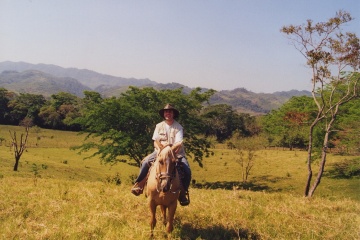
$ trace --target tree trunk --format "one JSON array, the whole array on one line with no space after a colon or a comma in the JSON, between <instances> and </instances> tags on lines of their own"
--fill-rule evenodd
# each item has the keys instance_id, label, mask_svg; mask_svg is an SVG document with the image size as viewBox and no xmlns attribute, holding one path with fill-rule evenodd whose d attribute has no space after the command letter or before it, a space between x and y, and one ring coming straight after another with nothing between
<instances>
[{"instance_id":1,"label":"tree trunk","mask_svg":"<svg viewBox=\"0 0 360 240\"><path fill-rule=\"evenodd\" d=\"M312 154L313 130L315 125L315 121L310 127L309 135L309 139L308 152L307 161L308 177L306 183L304 194L305 197L308 197L310 186L312 178L312 171L311 162Z\"/></svg>"},{"instance_id":2,"label":"tree trunk","mask_svg":"<svg viewBox=\"0 0 360 240\"><path fill-rule=\"evenodd\" d=\"M312 197L318 185L320 184L321 180L323 174L326 161L328 144L329 138L329 134L331 126L334 121L334 117L330 122L327 128L327 130L325 134L324 139L321 157L321 160L319 170L317 177L308 194L309 197Z\"/></svg>"},{"instance_id":3,"label":"tree trunk","mask_svg":"<svg viewBox=\"0 0 360 240\"><path fill-rule=\"evenodd\" d=\"M14 166L13 171L18 171L18 168L20 157L17 157L15 158L15 162Z\"/></svg>"}]
</instances>

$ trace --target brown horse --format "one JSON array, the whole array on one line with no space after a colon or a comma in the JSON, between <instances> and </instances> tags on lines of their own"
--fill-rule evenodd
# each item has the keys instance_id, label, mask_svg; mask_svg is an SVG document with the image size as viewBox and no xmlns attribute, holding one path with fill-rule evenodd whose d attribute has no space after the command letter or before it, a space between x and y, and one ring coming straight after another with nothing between
<instances>
[{"instance_id":1,"label":"brown horse","mask_svg":"<svg viewBox=\"0 0 360 240\"><path fill-rule=\"evenodd\" d=\"M156 209L159 204L161 209L163 220L164 226L167 223L166 229L167 233L171 233L173 230L173 225L174 217L177 206L177 201L179 196L180 190L180 179L175 167L177 158L176 157L176 151L182 146L182 142L180 142L171 147L167 146L163 147L158 154L157 158L150 170L147 185L147 193L148 201L151 213L151 219L150 223L151 227L151 234L153 237L153 230L156 224ZM168 213L168 222L166 216Z\"/></svg>"}]
</instances>

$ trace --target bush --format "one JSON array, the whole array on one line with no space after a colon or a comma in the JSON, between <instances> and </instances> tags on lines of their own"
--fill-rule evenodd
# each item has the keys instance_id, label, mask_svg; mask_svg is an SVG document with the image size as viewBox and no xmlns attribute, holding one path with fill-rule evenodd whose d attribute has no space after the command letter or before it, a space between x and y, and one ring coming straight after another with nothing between
<instances>
[{"instance_id":1,"label":"bush","mask_svg":"<svg viewBox=\"0 0 360 240\"><path fill-rule=\"evenodd\" d=\"M110 183L112 183L116 185L120 185L121 183L120 175L121 174L117 173L113 176L108 176L105 178L105 182Z\"/></svg>"},{"instance_id":2,"label":"bush","mask_svg":"<svg viewBox=\"0 0 360 240\"><path fill-rule=\"evenodd\" d=\"M359 177L360 175L360 158L356 158L358 159L348 160L346 159L340 162L335 163L330 165L331 169L328 172L328 176L332 178L346 178Z\"/></svg>"}]
</instances>

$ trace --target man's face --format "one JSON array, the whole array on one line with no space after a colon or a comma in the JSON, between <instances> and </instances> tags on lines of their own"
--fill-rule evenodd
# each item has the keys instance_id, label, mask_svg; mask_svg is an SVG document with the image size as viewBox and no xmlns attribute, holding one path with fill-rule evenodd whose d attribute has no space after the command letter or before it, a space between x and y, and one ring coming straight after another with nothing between
<instances>
[{"instance_id":1,"label":"man's face","mask_svg":"<svg viewBox=\"0 0 360 240\"><path fill-rule=\"evenodd\" d=\"M173 120L174 114L173 110L164 110L164 118L167 120Z\"/></svg>"}]
</instances>

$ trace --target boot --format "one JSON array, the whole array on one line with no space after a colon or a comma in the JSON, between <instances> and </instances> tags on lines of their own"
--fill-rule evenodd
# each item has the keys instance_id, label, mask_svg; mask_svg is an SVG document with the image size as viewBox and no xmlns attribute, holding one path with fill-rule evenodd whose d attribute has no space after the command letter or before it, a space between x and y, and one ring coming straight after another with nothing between
<instances>
[{"instance_id":1,"label":"boot","mask_svg":"<svg viewBox=\"0 0 360 240\"><path fill-rule=\"evenodd\" d=\"M131 191L135 196L138 196L143 193L143 190L145 185L147 181L147 177L144 178L144 179L139 182L136 182L132 188Z\"/></svg>"},{"instance_id":2,"label":"boot","mask_svg":"<svg viewBox=\"0 0 360 240\"><path fill-rule=\"evenodd\" d=\"M131 190L131 194L132 193L136 196L138 196L143 193L143 188L142 188L138 186L138 183L135 183Z\"/></svg>"},{"instance_id":3,"label":"boot","mask_svg":"<svg viewBox=\"0 0 360 240\"><path fill-rule=\"evenodd\" d=\"M178 199L179 201L181 206L185 206L189 205L190 201L189 192L183 189L181 189L180 194Z\"/></svg>"}]
</instances>

